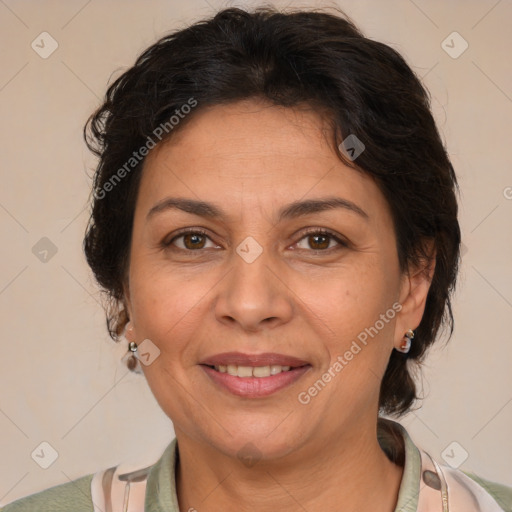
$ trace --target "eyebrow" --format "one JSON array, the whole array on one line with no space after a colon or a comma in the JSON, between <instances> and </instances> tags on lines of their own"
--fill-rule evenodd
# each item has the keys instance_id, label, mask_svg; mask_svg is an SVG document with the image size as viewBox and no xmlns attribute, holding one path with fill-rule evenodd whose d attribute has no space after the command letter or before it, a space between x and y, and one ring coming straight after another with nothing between
<instances>
[{"instance_id":1,"label":"eyebrow","mask_svg":"<svg viewBox=\"0 0 512 512\"><path fill-rule=\"evenodd\" d=\"M281 208L278 214L278 221L297 218L302 216L339 208L355 213L366 220L370 219L368 214L353 202L339 197L328 197L323 199L312 199L293 202ZM154 205L147 214L146 219L147 221L156 214L170 210L179 210L199 216L216 219L219 218L226 218L227 214L219 207L211 203L203 201L182 198L168 197Z\"/></svg>"}]
</instances>

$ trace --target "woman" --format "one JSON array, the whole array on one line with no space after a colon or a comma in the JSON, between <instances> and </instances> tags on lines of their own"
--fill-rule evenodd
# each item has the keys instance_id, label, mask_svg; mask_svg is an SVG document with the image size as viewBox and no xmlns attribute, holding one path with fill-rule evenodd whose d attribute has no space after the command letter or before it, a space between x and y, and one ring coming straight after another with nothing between
<instances>
[{"instance_id":1,"label":"woman","mask_svg":"<svg viewBox=\"0 0 512 512\"><path fill-rule=\"evenodd\" d=\"M128 341L127 365L143 374L162 409L172 421L177 435L157 462L149 467L119 465L25 498L4 507L5 512L28 510L163 511L273 510L472 511L512 511L512 490L442 465L414 445L403 426L379 415L403 415L417 399L411 369L421 361L443 324L452 329L450 298L456 279L460 241L454 172L431 115L427 93L403 59L386 45L365 38L346 17L314 12L280 13L269 9L250 12L229 8L210 19L161 39L108 89L106 100L87 125L87 142L100 159L95 176L92 213L83 247L98 282L112 297L107 313L110 336Z\"/></svg>"}]
</instances>

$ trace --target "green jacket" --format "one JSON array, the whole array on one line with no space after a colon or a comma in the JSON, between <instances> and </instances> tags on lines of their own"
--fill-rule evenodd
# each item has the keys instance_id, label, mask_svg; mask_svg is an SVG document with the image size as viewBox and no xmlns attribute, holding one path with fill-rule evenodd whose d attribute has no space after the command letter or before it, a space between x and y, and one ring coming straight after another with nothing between
<instances>
[{"instance_id":1,"label":"green jacket","mask_svg":"<svg viewBox=\"0 0 512 512\"><path fill-rule=\"evenodd\" d=\"M404 471L395 512L417 512L419 501L428 512L449 512L452 501L456 501L459 507L466 511L465 501L455 500L460 482L470 482L470 490L467 494L472 511L488 512L488 507L481 503L492 503L491 509L512 512L512 488L482 479L474 475L439 465L426 454L416 447L403 427L397 423L386 420L393 429L401 434L403 439L402 453L405 461ZM93 495L91 491L94 474L89 474L78 479L22 498L4 506L0 512L98 512L109 512L108 507L95 495L96 510L93 505ZM131 475L144 474L143 481L132 485L139 485L142 492L137 509L143 512L179 512L175 484L175 466L177 443L175 438L167 447L158 461L149 467L141 469ZM118 494L122 504L125 496L126 478L115 479L114 467L97 473L96 481L104 483L95 490L103 489L106 473L117 482ZM447 501L449 506L443 510L440 489L442 485L436 474L445 475L448 483ZM392 459L393 453L388 438L384 441L379 437L382 447ZM485 498L472 508L479 496ZM434 506L424 505L435 502Z\"/></svg>"}]
</instances>

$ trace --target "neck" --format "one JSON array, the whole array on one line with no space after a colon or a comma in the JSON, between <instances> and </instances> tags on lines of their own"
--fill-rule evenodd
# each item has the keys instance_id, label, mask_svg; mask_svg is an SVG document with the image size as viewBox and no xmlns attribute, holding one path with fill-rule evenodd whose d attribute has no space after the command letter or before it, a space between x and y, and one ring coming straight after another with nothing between
<instances>
[{"instance_id":1,"label":"neck","mask_svg":"<svg viewBox=\"0 0 512 512\"><path fill-rule=\"evenodd\" d=\"M259 461L251 467L247 467L239 460L228 457L204 443L200 443L176 431L179 450L179 460L176 466L176 485L180 509L184 511L193 510L208 512L233 509L233 503L238 511L257 512L283 507L289 512L324 510L337 510L342 502L344 512L367 510L390 512L395 510L403 469L389 460L377 441L376 425L364 430L356 429L350 434L339 435L329 445L321 440L317 444L305 446L293 453L276 461Z\"/></svg>"}]
</instances>

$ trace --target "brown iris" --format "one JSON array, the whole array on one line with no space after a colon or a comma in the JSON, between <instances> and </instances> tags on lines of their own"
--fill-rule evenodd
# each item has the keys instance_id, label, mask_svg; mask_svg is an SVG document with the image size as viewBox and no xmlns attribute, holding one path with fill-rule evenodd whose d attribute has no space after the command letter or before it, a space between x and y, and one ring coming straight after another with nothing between
<instances>
[{"instance_id":1,"label":"brown iris","mask_svg":"<svg viewBox=\"0 0 512 512\"><path fill-rule=\"evenodd\" d=\"M183 235L183 239L185 247L192 250L197 249L202 249L205 243L205 236L197 233L190 233Z\"/></svg>"},{"instance_id":2,"label":"brown iris","mask_svg":"<svg viewBox=\"0 0 512 512\"><path fill-rule=\"evenodd\" d=\"M329 244L329 236L316 234L317 235L310 235L308 238L309 243L312 248L316 250L319 250L328 248ZM319 239L323 240L323 242L317 242L318 238ZM314 240L314 242L313 243L310 241Z\"/></svg>"}]
</instances>

